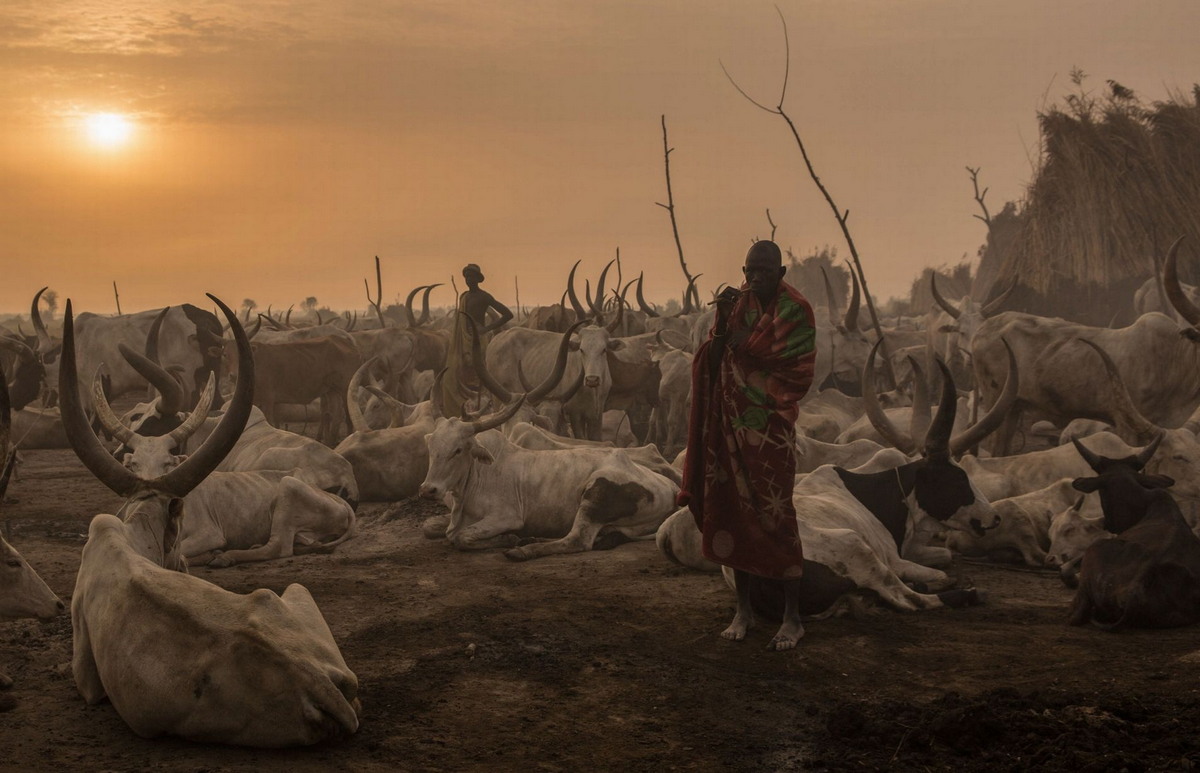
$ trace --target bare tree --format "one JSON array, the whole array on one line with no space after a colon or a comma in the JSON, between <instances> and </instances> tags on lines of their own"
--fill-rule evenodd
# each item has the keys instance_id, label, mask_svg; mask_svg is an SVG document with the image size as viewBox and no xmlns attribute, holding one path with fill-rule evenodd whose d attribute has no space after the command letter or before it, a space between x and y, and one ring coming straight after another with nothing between
<instances>
[{"instance_id":1,"label":"bare tree","mask_svg":"<svg viewBox=\"0 0 1200 773\"><path fill-rule=\"evenodd\" d=\"M656 201L657 205L667 210L669 214L680 263L683 272L695 305L699 306L699 296L694 284L694 278L690 273L685 261L676 218L670 174L670 162L669 155L674 149L669 146L664 113L661 117L663 138L664 158L668 199L667 205Z\"/></svg>"},{"instance_id":2,"label":"bare tree","mask_svg":"<svg viewBox=\"0 0 1200 773\"><path fill-rule=\"evenodd\" d=\"M975 200L978 204L982 211L982 216L977 214L972 216L985 223L990 232L992 223L990 215L984 199L989 189L985 187L981 194L979 187L978 177L981 167L974 168L967 166L966 168L970 177L973 187Z\"/></svg>"},{"instance_id":3,"label":"bare tree","mask_svg":"<svg viewBox=\"0 0 1200 773\"><path fill-rule=\"evenodd\" d=\"M305 310L311 313L315 310L318 304L318 299L314 296L307 296L302 305Z\"/></svg>"},{"instance_id":4,"label":"bare tree","mask_svg":"<svg viewBox=\"0 0 1200 773\"><path fill-rule=\"evenodd\" d=\"M778 102L775 107L768 107L749 96L732 77L721 61L721 67L733 87L751 104L768 113L780 116L786 123L799 149L810 176L830 207L847 243L875 331L881 342L883 368L891 389L896 387L896 379L891 364L887 343L884 339L877 312L866 282L859 255L848 227L849 209L840 210L832 196L817 174L806 148L793 121L783 108L790 71L790 45L785 18L780 9L776 7L783 28L785 48L785 70Z\"/></svg>"},{"instance_id":5,"label":"bare tree","mask_svg":"<svg viewBox=\"0 0 1200 773\"><path fill-rule=\"evenodd\" d=\"M376 312L381 329L387 327L381 305L382 296L381 279L381 271L379 258L375 255L375 268L377 283L377 289L376 296L372 298L369 288L368 280L364 277L364 286L368 300Z\"/></svg>"}]
</instances>

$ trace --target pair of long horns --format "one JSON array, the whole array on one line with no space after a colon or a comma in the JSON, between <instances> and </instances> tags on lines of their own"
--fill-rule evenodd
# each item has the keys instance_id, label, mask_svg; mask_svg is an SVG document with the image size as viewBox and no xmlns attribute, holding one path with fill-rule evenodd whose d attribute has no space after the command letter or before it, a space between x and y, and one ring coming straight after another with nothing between
<instances>
[{"instance_id":1,"label":"pair of long horns","mask_svg":"<svg viewBox=\"0 0 1200 773\"><path fill-rule=\"evenodd\" d=\"M958 394L950 370L940 356L935 356L935 361L942 374L942 391L938 410L929 424L925 435L923 453L927 456L941 454L960 455L980 442L1001 424L1017 397L1019 381L1016 357L1008 341L1002 338L1008 357L1008 371L1003 389L995 404L978 422L952 437L953 426L956 416ZM863 373L862 388L864 408L871 423L884 439L903 452L911 455L918 450L915 430L910 437L897 430L879 404L874 385L874 362L881 342L876 342L869 355Z\"/></svg>"},{"instance_id":2,"label":"pair of long horns","mask_svg":"<svg viewBox=\"0 0 1200 773\"><path fill-rule=\"evenodd\" d=\"M419 286L412 289L406 299L405 304L405 312L409 327L414 328L423 326L428 323L430 319L429 298L430 293L435 289L443 285L443 282L425 286ZM422 302L422 312L419 320L414 314L412 310L413 300L417 293L423 291Z\"/></svg>"},{"instance_id":3,"label":"pair of long horns","mask_svg":"<svg viewBox=\"0 0 1200 773\"><path fill-rule=\"evenodd\" d=\"M937 271L931 271L931 293L934 301L949 315L956 320L961 317L962 310L944 298L937 287ZM1014 291L1019 283L1015 276L1005 290L998 296L981 308L980 314L985 319L995 314Z\"/></svg>"},{"instance_id":4,"label":"pair of long horns","mask_svg":"<svg viewBox=\"0 0 1200 773\"><path fill-rule=\"evenodd\" d=\"M828 274L822 265L821 269L828 301L828 308L830 323L835 328L841 327L847 331L859 331L859 313L861 297L859 282L852 266L849 270L851 282L851 298L843 319L839 319L840 311Z\"/></svg>"},{"instance_id":5,"label":"pair of long horns","mask_svg":"<svg viewBox=\"0 0 1200 773\"><path fill-rule=\"evenodd\" d=\"M140 479L111 456L92 430L79 401L72 307L69 299L66 305L63 334L63 356L59 387L62 419L68 439L78 457L97 478L117 494L127 497L142 486L182 498L213 471L235 445L250 414L253 399L254 365L248 338L234 312L215 296L208 294L228 319L238 350L239 374L233 399L217 427L201 447L178 466L158 478L148 481Z\"/></svg>"},{"instance_id":6,"label":"pair of long horns","mask_svg":"<svg viewBox=\"0 0 1200 773\"><path fill-rule=\"evenodd\" d=\"M561 381L565 372L571 336L588 322L584 319L575 323L562 334L553 368L541 384L526 394L523 398L534 405L540 403ZM460 312L469 330L472 341L472 362L481 384L500 400L505 403L513 402L515 396L498 381L488 369L483 356L477 328L473 319L467 314Z\"/></svg>"}]
</instances>

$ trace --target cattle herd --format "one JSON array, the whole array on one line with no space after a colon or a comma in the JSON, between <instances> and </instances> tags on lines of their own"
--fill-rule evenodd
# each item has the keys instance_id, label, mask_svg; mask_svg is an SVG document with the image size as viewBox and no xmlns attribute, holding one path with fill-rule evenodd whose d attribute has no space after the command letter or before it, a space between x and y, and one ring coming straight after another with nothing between
<instances>
[{"instance_id":1,"label":"cattle herd","mask_svg":"<svg viewBox=\"0 0 1200 773\"><path fill-rule=\"evenodd\" d=\"M213 296L214 313L188 304L115 317L66 311L59 339L46 329L34 295L31 337L12 330L0 335L0 447L4 492L21 449L70 447L93 475L125 501L116 513L92 518L70 603L73 681L87 703L106 700L136 734L259 747L301 746L354 734L360 723L358 681L306 587L236 594L187 572L188 566L224 567L335 549L355 536L358 505L422 497L447 505L420 525L423 535L462 551L495 550L513 562L655 539L664 560L703 572L722 571L700 553L700 537L690 513L676 507L686 442L692 354L709 333L714 312L693 307L690 284L681 313L669 316L644 298L641 277L606 292L609 264L581 303L575 288L576 263L561 303L529 310L485 343L468 317L430 313L430 285L409 293L405 320L305 320L260 315L252 326ZM843 311L828 288L803 288L817 309L817 377L797 420L798 469L793 495L804 552L802 613L821 617L847 595L867 595L898 611L983 604L986 590L960 586L945 570L961 554L1056 569L1076 595L1063 620L1104 630L1187 625L1200 616L1200 328L1196 293L1178 282L1176 241L1159 276L1136 297L1143 314L1125 329L1099 328L1018 312L941 297L928 317L900 319L878 339L860 324L858 286ZM67 608L7 541L0 539L0 620L61 615ZM447 415L440 397L454 329L466 326L479 388L460 415ZM760 616L777 615L779 588L765 580L750 590ZM411 308L424 290L421 314Z\"/></svg>"}]
</instances>

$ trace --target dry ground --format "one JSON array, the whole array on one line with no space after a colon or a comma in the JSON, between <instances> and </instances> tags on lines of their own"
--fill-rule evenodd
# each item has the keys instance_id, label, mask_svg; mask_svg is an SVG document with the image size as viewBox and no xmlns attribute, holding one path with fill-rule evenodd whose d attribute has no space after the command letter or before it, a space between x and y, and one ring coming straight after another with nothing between
<instances>
[{"instance_id":1,"label":"dry ground","mask_svg":"<svg viewBox=\"0 0 1200 773\"><path fill-rule=\"evenodd\" d=\"M361 686L362 724L357 736L341 744L275 752L134 737L109 705L86 707L70 679L70 618L48 624L26 621L0 626L0 664L15 680L16 708L0 715L0 768L16 770L548 770L1188 770L1200 761L1198 683L1200 632L1196 628L1111 634L1063 625L1070 594L1053 575L966 564L958 572L990 595L984 607L913 614L876 610L811 623L798 651L772 654L763 648L774 629L764 625L739 645L717 637L732 613L732 597L719 578L673 567L648 541L601 552L512 564L496 553L463 554L418 535L418 524L436 507L417 501L361 509L361 533L337 552L193 573L238 592L301 581L312 591ZM3 512L11 527L12 541L64 600L69 599L88 521L95 512L114 510L119 501L84 471L69 451L29 451Z\"/></svg>"}]
</instances>

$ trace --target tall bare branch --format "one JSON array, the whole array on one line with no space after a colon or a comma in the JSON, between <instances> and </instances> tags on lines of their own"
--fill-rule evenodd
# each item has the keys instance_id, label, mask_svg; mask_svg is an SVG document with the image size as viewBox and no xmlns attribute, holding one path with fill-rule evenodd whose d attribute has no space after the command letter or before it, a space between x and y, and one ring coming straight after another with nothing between
<instances>
[{"instance_id":1,"label":"tall bare branch","mask_svg":"<svg viewBox=\"0 0 1200 773\"><path fill-rule=\"evenodd\" d=\"M967 166L966 168L970 177L973 187L975 200L983 212L982 216L977 214L972 216L985 223L990 232L992 223L989 212L984 199L989 189L985 187L981 194L979 187L978 177L981 167L974 168Z\"/></svg>"},{"instance_id":2,"label":"tall bare branch","mask_svg":"<svg viewBox=\"0 0 1200 773\"><path fill-rule=\"evenodd\" d=\"M380 262L378 256L375 256L375 268L377 283L376 297L372 298L369 288L368 280L364 277L364 286L370 305L375 309L381 329L387 326L384 317L381 306L382 295Z\"/></svg>"},{"instance_id":3,"label":"tall bare branch","mask_svg":"<svg viewBox=\"0 0 1200 773\"><path fill-rule=\"evenodd\" d=\"M694 280L686 264L675 213L670 174L670 161L669 156L673 149L669 145L664 113L661 117L663 138L664 158L668 203L655 202L658 206L662 207L668 211L670 218L675 242L681 267L690 288L689 292L694 294L694 302L699 305L698 291L694 288Z\"/></svg>"},{"instance_id":4,"label":"tall bare branch","mask_svg":"<svg viewBox=\"0 0 1200 773\"><path fill-rule=\"evenodd\" d=\"M119 294L116 281L114 279L113 284L113 288L117 311L117 315L121 316L122 314L119 297Z\"/></svg>"},{"instance_id":5,"label":"tall bare branch","mask_svg":"<svg viewBox=\"0 0 1200 773\"><path fill-rule=\"evenodd\" d=\"M790 47L786 19L777 5L776 10L779 15L783 31L785 48L785 71L777 106L773 108L766 106L752 98L734 79L722 62L721 68L737 92L753 105L769 113L780 116L786 123L797 145L810 176L830 207L847 243L858 279L861 285L873 326L879 339L883 341L883 333L872 297L868 289L860 258L848 226L850 210L840 210L828 189L817 174L806 147L795 124L783 107L790 71ZM886 339L881 345L883 352L883 368L890 387L894 389L897 384Z\"/></svg>"}]
</instances>

